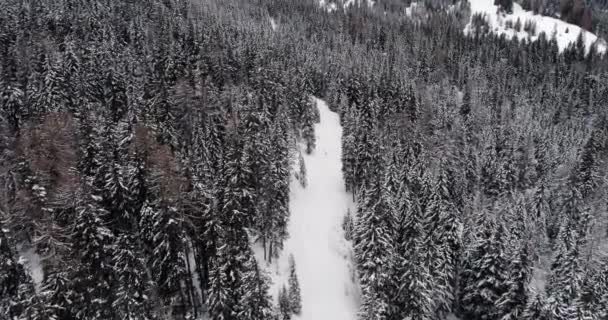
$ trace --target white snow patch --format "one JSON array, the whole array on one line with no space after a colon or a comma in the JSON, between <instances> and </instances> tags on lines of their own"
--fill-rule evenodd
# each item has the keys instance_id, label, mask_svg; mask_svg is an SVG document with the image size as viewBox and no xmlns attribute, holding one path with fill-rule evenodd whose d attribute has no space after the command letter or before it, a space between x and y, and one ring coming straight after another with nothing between
<instances>
[{"instance_id":1,"label":"white snow patch","mask_svg":"<svg viewBox=\"0 0 608 320\"><path fill-rule=\"evenodd\" d=\"M534 291L535 292L545 292L546 282L547 282L548 272L545 270L538 268L534 268L533 271L533 275L529 285Z\"/></svg>"},{"instance_id":2,"label":"white snow patch","mask_svg":"<svg viewBox=\"0 0 608 320\"><path fill-rule=\"evenodd\" d=\"M270 20L271 27L273 31L276 31L278 26L278 25L275 19L273 18L268 19Z\"/></svg>"},{"instance_id":3,"label":"white snow patch","mask_svg":"<svg viewBox=\"0 0 608 320\"><path fill-rule=\"evenodd\" d=\"M556 38L560 52L567 48L571 43L575 43L580 33L583 33L586 47L588 52L591 45L597 41L597 51L600 53L605 53L607 48L606 41L598 37L594 34L574 25L555 18L540 15L536 15L530 11L525 11L518 3L513 3L513 14L498 13L498 6L494 5L492 0L469 0L471 11L471 19L464 29L465 34L472 32L472 16L475 14L484 14L492 32L499 35L504 34L509 38L515 37L519 39L527 39L531 41L537 40L541 32L545 33L547 39ZM532 35L522 29L528 20L536 25L536 33ZM506 22L510 21L514 26L519 18L521 25L521 30L517 31L513 28L506 27Z\"/></svg>"},{"instance_id":4,"label":"white snow patch","mask_svg":"<svg viewBox=\"0 0 608 320\"><path fill-rule=\"evenodd\" d=\"M27 249L23 248L19 248L20 253L19 258L20 262L25 266L31 277L34 284L35 290L39 294L42 283L44 277L41 260L40 256L36 252L34 246Z\"/></svg>"},{"instance_id":5,"label":"white snow patch","mask_svg":"<svg viewBox=\"0 0 608 320\"><path fill-rule=\"evenodd\" d=\"M328 12L333 12L337 10L337 4L334 2L333 1L319 0L319 6L324 9Z\"/></svg>"},{"instance_id":6,"label":"white snow patch","mask_svg":"<svg viewBox=\"0 0 608 320\"><path fill-rule=\"evenodd\" d=\"M412 2L405 10L406 16L411 18L412 16L412 12L418 7L418 3L416 2Z\"/></svg>"},{"instance_id":7,"label":"white snow patch","mask_svg":"<svg viewBox=\"0 0 608 320\"><path fill-rule=\"evenodd\" d=\"M342 131L337 114L330 111L325 102L315 98L316 105L319 109L321 122L315 125L317 144L315 151L310 155L303 155L306 164L308 185L304 189L296 179L292 179L291 184L290 219L288 229L290 237L285 243L285 247L279 258L270 265L263 262L263 250L260 245L254 245L254 251L258 260L270 274L272 281L271 291L276 301L279 289L287 283L289 272L288 256L293 253L296 263L296 270L301 289L302 301L302 315L292 317L297 320L355 320L359 304L359 294L353 273L351 244L344 239L344 233L341 226L343 218L348 208L353 206L352 195L346 192L341 167L341 137Z\"/></svg>"},{"instance_id":8,"label":"white snow patch","mask_svg":"<svg viewBox=\"0 0 608 320\"><path fill-rule=\"evenodd\" d=\"M342 7L345 9L351 6L355 5L360 4L364 1L370 9L371 8L375 5L376 0L323 0L319 0L319 6L324 9L328 12L332 12L337 10L338 7L337 2L340 1L342 2Z\"/></svg>"},{"instance_id":9,"label":"white snow patch","mask_svg":"<svg viewBox=\"0 0 608 320\"><path fill-rule=\"evenodd\" d=\"M199 274L195 269L196 263L194 252L193 244L191 240L187 240L188 249L187 262L192 269L190 271L191 280L194 286L194 289L199 299L203 297L203 293L201 288L201 284Z\"/></svg>"}]
</instances>

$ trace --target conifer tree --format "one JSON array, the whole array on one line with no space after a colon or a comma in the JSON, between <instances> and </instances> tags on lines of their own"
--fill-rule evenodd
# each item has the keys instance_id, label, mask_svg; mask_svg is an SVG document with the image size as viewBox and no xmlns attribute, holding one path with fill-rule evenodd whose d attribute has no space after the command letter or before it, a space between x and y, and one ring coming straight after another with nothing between
<instances>
[{"instance_id":1,"label":"conifer tree","mask_svg":"<svg viewBox=\"0 0 608 320\"><path fill-rule=\"evenodd\" d=\"M290 320L292 315L291 307L289 299L288 292L285 286L284 286L280 289L278 298L279 308L281 316L281 320Z\"/></svg>"},{"instance_id":2,"label":"conifer tree","mask_svg":"<svg viewBox=\"0 0 608 320\"><path fill-rule=\"evenodd\" d=\"M146 270L145 261L139 256L143 253L137 247L138 240L134 237L130 235L120 235L115 243L116 249L114 253L112 261L114 270L116 273L117 286L115 294L116 298L112 304L115 311L118 316L125 319L140 320L146 320L153 319L150 313L151 308L150 297L148 293L148 285L149 281L148 277L149 271Z\"/></svg>"},{"instance_id":3,"label":"conifer tree","mask_svg":"<svg viewBox=\"0 0 608 320\"><path fill-rule=\"evenodd\" d=\"M507 270L508 266L505 255L505 243L504 245L505 230L500 225L486 220L482 226L477 239L472 250L472 255L469 257L471 265L467 269L463 270L466 285L462 290L463 295L461 299L462 307L466 316L473 320L491 319L500 317L500 311L497 305L498 300L508 291L507 280Z\"/></svg>"},{"instance_id":4,"label":"conifer tree","mask_svg":"<svg viewBox=\"0 0 608 320\"><path fill-rule=\"evenodd\" d=\"M363 319L383 319L387 316L389 299L388 293L389 279L389 271L392 267L393 250L388 222L391 214L386 194L382 192L380 178L376 178L376 182L368 186L360 196L361 201L358 207L358 218L356 222L354 235L355 249L355 257L359 274L363 297L363 303L359 312Z\"/></svg>"},{"instance_id":5,"label":"conifer tree","mask_svg":"<svg viewBox=\"0 0 608 320\"><path fill-rule=\"evenodd\" d=\"M316 140L314 126L315 121L314 120L314 111L318 112L317 106L309 102L305 111L302 126L302 137L304 141L305 145L305 150L307 154L311 154L316 146Z\"/></svg>"},{"instance_id":6,"label":"conifer tree","mask_svg":"<svg viewBox=\"0 0 608 320\"><path fill-rule=\"evenodd\" d=\"M226 249L225 245L218 247L218 254L211 269L210 274L209 285L206 302L208 307L210 318L214 320L227 320L236 319L235 316L238 312L235 308L237 302L231 291L233 290L233 284L229 278L231 275L225 260L227 259L225 251Z\"/></svg>"},{"instance_id":7,"label":"conifer tree","mask_svg":"<svg viewBox=\"0 0 608 320\"><path fill-rule=\"evenodd\" d=\"M528 303L528 290L527 288L531 272L528 244L522 243L516 257L515 257L509 262L507 282L508 289L500 298L496 304L502 309L501 313L504 320L515 319L520 319L524 313L525 308Z\"/></svg>"},{"instance_id":8,"label":"conifer tree","mask_svg":"<svg viewBox=\"0 0 608 320\"><path fill-rule=\"evenodd\" d=\"M308 183L307 180L307 176L306 165L303 157L301 152L299 153L298 162L299 166L298 179L300 181L300 185L305 189Z\"/></svg>"},{"instance_id":9,"label":"conifer tree","mask_svg":"<svg viewBox=\"0 0 608 320\"><path fill-rule=\"evenodd\" d=\"M346 215L345 215L342 223L342 227L344 231L344 236L347 241L349 241L353 240L354 224L354 222L350 209L347 209L347 211Z\"/></svg>"},{"instance_id":10,"label":"conifer tree","mask_svg":"<svg viewBox=\"0 0 608 320\"><path fill-rule=\"evenodd\" d=\"M542 293L538 292L533 294L533 296L529 299L525 309L522 315L521 314L521 319L528 320L548 320L552 318L546 309L546 299Z\"/></svg>"},{"instance_id":11,"label":"conifer tree","mask_svg":"<svg viewBox=\"0 0 608 320\"><path fill-rule=\"evenodd\" d=\"M242 297L239 303L242 307L238 315L237 319L245 319L260 320L273 319L274 315L271 298L268 293L269 287L268 283L269 281L268 277L259 267L254 257L250 255L245 267L247 270L242 280L244 288Z\"/></svg>"},{"instance_id":12,"label":"conifer tree","mask_svg":"<svg viewBox=\"0 0 608 320\"><path fill-rule=\"evenodd\" d=\"M290 255L289 260L289 277L288 282L289 290L288 295L292 312L298 316L301 312L302 307L300 289L299 283L296 272L295 260L293 256L294 255Z\"/></svg>"}]
</instances>

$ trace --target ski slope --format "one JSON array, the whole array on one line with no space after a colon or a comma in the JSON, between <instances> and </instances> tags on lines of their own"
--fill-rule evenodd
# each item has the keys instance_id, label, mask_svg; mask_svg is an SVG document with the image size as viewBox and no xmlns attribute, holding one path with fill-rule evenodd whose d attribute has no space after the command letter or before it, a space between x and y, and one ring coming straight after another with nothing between
<instances>
[{"instance_id":1,"label":"ski slope","mask_svg":"<svg viewBox=\"0 0 608 320\"><path fill-rule=\"evenodd\" d=\"M302 313L292 319L301 320L356 320L359 296L357 287L352 276L352 250L350 244L345 240L341 224L347 209L352 206L351 195L345 191L341 167L341 137L342 131L337 114L330 111L325 102L315 98L315 103L319 109L321 122L314 126L318 145L311 155L304 155L308 186L304 189L296 179L291 182L290 219L288 229L290 235L278 260L269 266L272 283L271 292L276 298L281 287L287 284L288 272L288 256L293 253L296 263L296 270L300 285L302 300ZM256 250L259 262L261 250Z\"/></svg>"},{"instance_id":2,"label":"ski slope","mask_svg":"<svg viewBox=\"0 0 608 320\"><path fill-rule=\"evenodd\" d=\"M533 12L524 10L519 4L513 3L513 14L497 13L498 9L493 0L468 0L470 4L471 14L471 19L464 29L465 34L471 33L471 23L473 14L484 14L492 32L498 34L504 34L509 38L516 37L519 39L527 39L531 41L537 40L540 33L543 31L548 39L555 37L560 51L562 51L572 43L575 43L580 33L583 33L587 51L592 44L599 40L597 44L597 51L601 53L605 53L607 48L606 43L603 39L598 39L598 37L592 33L582 29L575 25L567 23L559 19L540 15L535 15ZM532 35L522 29L527 21L533 22L536 26L536 33ZM514 25L519 18L522 27L520 31L507 27L506 22L509 21Z\"/></svg>"}]
</instances>

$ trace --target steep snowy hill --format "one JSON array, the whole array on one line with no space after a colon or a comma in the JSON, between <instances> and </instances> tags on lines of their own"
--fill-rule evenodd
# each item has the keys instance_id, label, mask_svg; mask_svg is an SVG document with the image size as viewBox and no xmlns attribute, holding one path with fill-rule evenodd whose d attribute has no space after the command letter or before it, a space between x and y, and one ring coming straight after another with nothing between
<instances>
[{"instance_id":1,"label":"steep snowy hill","mask_svg":"<svg viewBox=\"0 0 608 320\"><path fill-rule=\"evenodd\" d=\"M475 14L483 14L490 27L492 32L498 34L504 34L508 37L516 37L519 39L527 39L535 41L541 32L544 32L548 38L555 37L561 52L571 43L575 43L580 33L583 33L584 38L587 50L597 41L597 48L598 52L605 53L607 48L606 42L590 32L586 31L575 25L567 23L555 18L540 15L536 15L532 12L523 10L519 4L513 3L513 14L497 13L498 9L493 0L469 0L471 11L471 20L464 29L465 34L471 32L472 26L472 16ZM524 30L525 23L530 23L535 28L535 32L529 32ZM517 31L515 27L519 18L521 28Z\"/></svg>"},{"instance_id":2,"label":"steep snowy hill","mask_svg":"<svg viewBox=\"0 0 608 320\"><path fill-rule=\"evenodd\" d=\"M347 209L352 206L352 195L346 193L341 168L341 139L342 131L337 114L330 111L326 103L316 98L316 104L319 109L321 123L314 125L318 145L311 155L303 155L306 167L307 185L304 189L295 178L291 185L291 201L290 206L289 237L280 258L268 267L272 281L271 293L276 297L279 289L286 284L289 273L289 256L294 255L297 275L300 283L302 300L302 314L293 318L301 320L355 320L358 307L358 287L353 279L352 252L351 246L345 239L341 224ZM263 254L258 248L257 253L258 261L262 261Z\"/></svg>"}]
</instances>

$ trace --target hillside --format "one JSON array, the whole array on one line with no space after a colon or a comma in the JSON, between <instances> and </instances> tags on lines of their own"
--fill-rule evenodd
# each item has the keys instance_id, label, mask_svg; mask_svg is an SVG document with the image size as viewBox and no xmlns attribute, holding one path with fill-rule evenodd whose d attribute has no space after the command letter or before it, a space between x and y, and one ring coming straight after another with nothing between
<instances>
[{"instance_id":1,"label":"hillside","mask_svg":"<svg viewBox=\"0 0 608 320\"><path fill-rule=\"evenodd\" d=\"M322 2L318 0L5 0L0 2L0 320L581 320L605 320L608 316L608 56L581 40L571 45L576 29L549 18L531 15L516 6L512 15L495 14L495 7L476 0L470 4L451 0L428 0L416 5L400 0ZM506 36L529 37L534 21L538 30L555 28L558 39L533 35L534 42ZM518 16L526 34L512 31Z\"/></svg>"},{"instance_id":2,"label":"hillside","mask_svg":"<svg viewBox=\"0 0 608 320\"><path fill-rule=\"evenodd\" d=\"M499 12L498 6L494 5L492 1L482 0L469 0L472 15L482 15L489 25L490 32L500 35L504 34L508 38L517 38L521 40L525 39L531 41L536 41L542 32L549 39L555 37L560 51L562 51L570 45L574 45L579 35L583 38L585 47L589 50L590 46L596 43L596 50L601 53L605 53L607 48L605 40L599 38L595 35L575 25L567 23L559 19L540 15L532 12L523 10L519 4L513 3L513 13ZM470 33L472 29L472 24L473 16L463 31L466 33Z\"/></svg>"}]
</instances>

